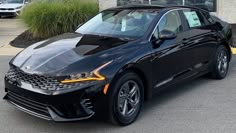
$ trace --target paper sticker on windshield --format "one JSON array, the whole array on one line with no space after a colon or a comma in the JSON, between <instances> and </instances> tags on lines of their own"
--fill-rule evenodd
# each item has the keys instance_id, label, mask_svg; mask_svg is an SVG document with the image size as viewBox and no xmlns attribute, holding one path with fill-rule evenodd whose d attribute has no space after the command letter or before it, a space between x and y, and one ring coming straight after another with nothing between
<instances>
[{"instance_id":1,"label":"paper sticker on windshield","mask_svg":"<svg viewBox=\"0 0 236 133\"><path fill-rule=\"evenodd\" d=\"M126 22L126 18L123 18L122 21L122 26L121 30L122 32L126 31L126 27L127 23Z\"/></svg>"},{"instance_id":2,"label":"paper sticker on windshield","mask_svg":"<svg viewBox=\"0 0 236 133\"><path fill-rule=\"evenodd\" d=\"M189 24L190 28L195 27L201 26L201 23L199 18L196 12L197 11L186 11L188 12L184 12L186 18Z\"/></svg>"}]
</instances>

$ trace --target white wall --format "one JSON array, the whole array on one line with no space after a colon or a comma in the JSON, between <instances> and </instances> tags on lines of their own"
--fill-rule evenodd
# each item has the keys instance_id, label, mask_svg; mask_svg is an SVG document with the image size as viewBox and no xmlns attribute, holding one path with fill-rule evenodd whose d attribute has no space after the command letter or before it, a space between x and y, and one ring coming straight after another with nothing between
<instances>
[{"instance_id":1,"label":"white wall","mask_svg":"<svg viewBox=\"0 0 236 133\"><path fill-rule=\"evenodd\" d=\"M99 6L100 10L102 10L112 7L116 7L117 5L117 0L99 0Z\"/></svg>"},{"instance_id":2,"label":"white wall","mask_svg":"<svg viewBox=\"0 0 236 133\"><path fill-rule=\"evenodd\" d=\"M218 0L217 5L217 16L218 16L225 21L229 22L230 23L236 23L236 0Z\"/></svg>"}]
</instances>

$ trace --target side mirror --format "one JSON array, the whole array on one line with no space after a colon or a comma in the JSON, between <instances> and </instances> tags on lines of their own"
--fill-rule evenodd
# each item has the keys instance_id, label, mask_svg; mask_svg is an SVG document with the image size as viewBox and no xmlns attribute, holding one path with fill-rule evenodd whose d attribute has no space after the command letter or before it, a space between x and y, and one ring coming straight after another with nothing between
<instances>
[{"instance_id":1,"label":"side mirror","mask_svg":"<svg viewBox=\"0 0 236 133\"><path fill-rule=\"evenodd\" d=\"M160 47L160 46L164 40L169 40L173 39L177 37L176 33L168 30L163 30L157 34L155 34L159 36L157 37L152 36L152 42L154 47L156 48Z\"/></svg>"},{"instance_id":2,"label":"side mirror","mask_svg":"<svg viewBox=\"0 0 236 133\"><path fill-rule=\"evenodd\" d=\"M25 1L25 4L29 4L29 2L27 1Z\"/></svg>"},{"instance_id":3,"label":"side mirror","mask_svg":"<svg viewBox=\"0 0 236 133\"><path fill-rule=\"evenodd\" d=\"M176 33L168 30L164 30L160 32L159 35L159 39L162 40L168 40L173 39L177 37Z\"/></svg>"}]
</instances>

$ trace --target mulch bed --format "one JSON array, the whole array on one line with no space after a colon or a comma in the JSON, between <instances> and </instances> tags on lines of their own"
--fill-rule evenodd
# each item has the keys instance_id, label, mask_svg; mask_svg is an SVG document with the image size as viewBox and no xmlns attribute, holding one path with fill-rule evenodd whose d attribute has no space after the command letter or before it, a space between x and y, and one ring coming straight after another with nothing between
<instances>
[{"instance_id":1,"label":"mulch bed","mask_svg":"<svg viewBox=\"0 0 236 133\"><path fill-rule=\"evenodd\" d=\"M33 37L33 36L32 32L31 34L28 30L24 32L17 37L12 41L11 40L10 45L16 47L21 48L25 48L33 44L46 39L47 38L37 38Z\"/></svg>"}]
</instances>

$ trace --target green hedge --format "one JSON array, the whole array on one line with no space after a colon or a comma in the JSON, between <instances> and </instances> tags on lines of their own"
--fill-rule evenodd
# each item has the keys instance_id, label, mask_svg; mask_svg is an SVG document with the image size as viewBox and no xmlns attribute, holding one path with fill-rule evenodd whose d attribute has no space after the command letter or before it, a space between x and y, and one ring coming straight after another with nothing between
<instances>
[{"instance_id":1,"label":"green hedge","mask_svg":"<svg viewBox=\"0 0 236 133\"><path fill-rule=\"evenodd\" d=\"M44 0L45 1L38 2L34 2L30 4L26 7L25 8L20 17L22 18L24 22L28 25L29 29L34 35L36 37L43 37L41 38L49 37L61 34L67 32L73 31L79 24L83 23L98 13L99 9L97 3L93 2L85 2L81 0L52 0L48 1Z\"/></svg>"}]
</instances>

